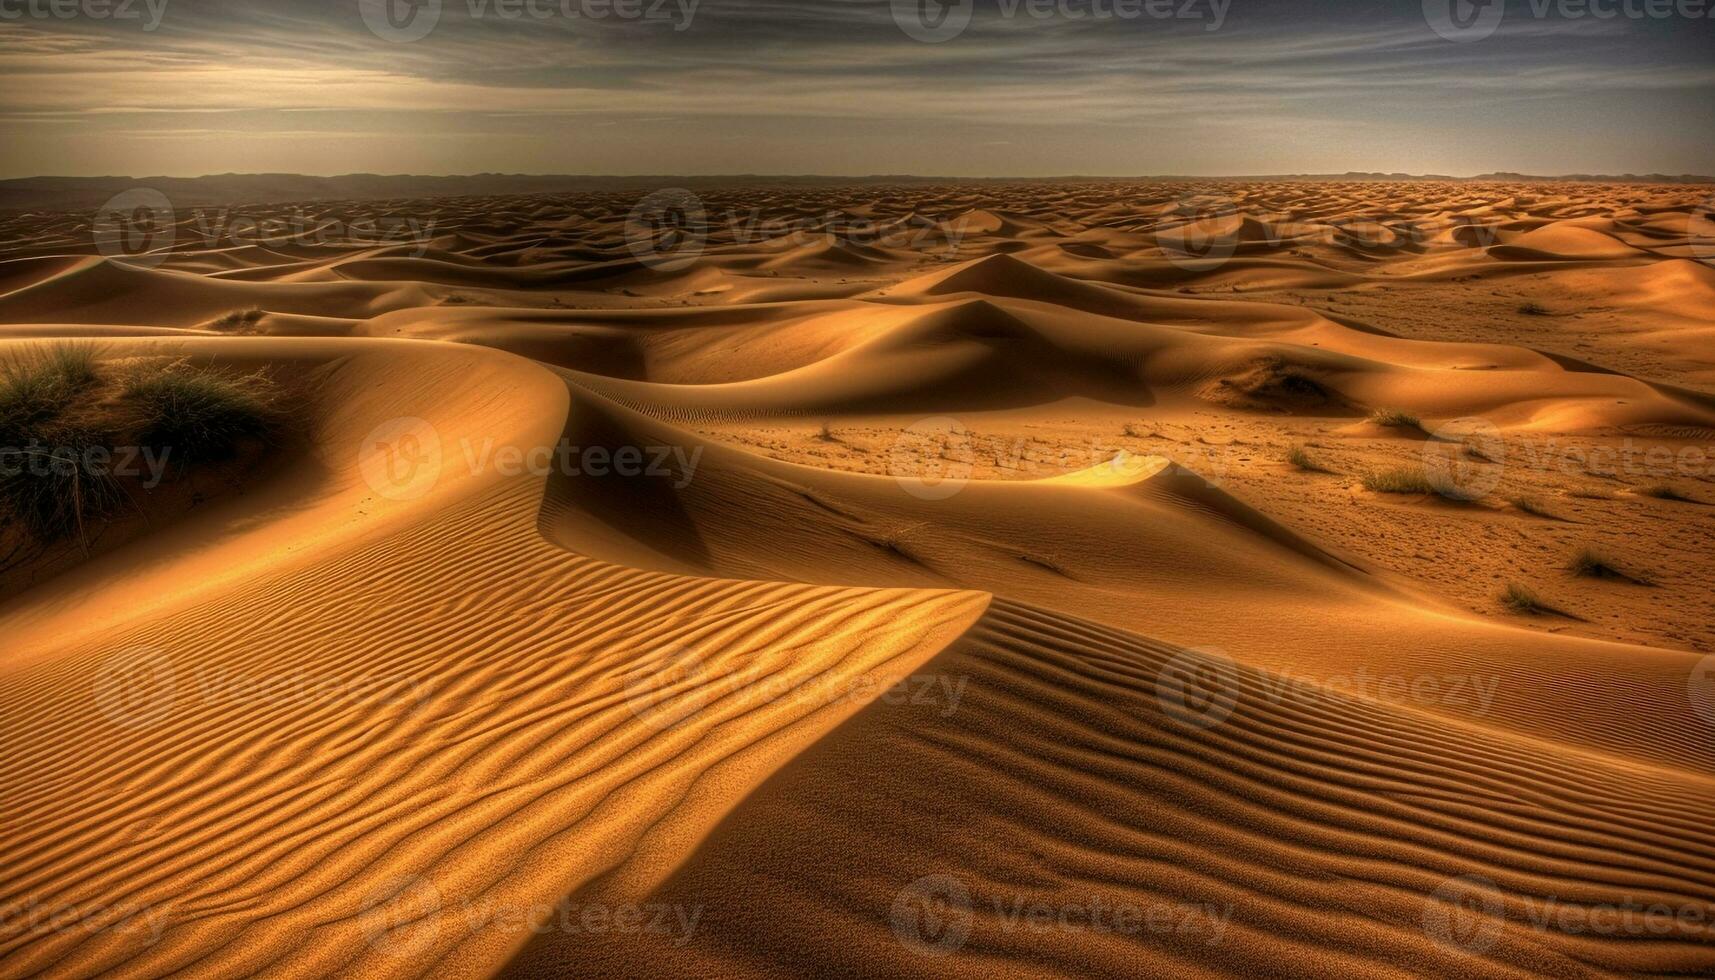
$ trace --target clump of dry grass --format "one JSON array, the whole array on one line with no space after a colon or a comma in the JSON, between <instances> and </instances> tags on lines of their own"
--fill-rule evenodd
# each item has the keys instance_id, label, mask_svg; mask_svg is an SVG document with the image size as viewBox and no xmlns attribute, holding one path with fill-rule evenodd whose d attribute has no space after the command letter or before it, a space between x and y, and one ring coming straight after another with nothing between
<instances>
[{"instance_id":1,"label":"clump of dry grass","mask_svg":"<svg viewBox=\"0 0 1715 980\"><path fill-rule=\"evenodd\" d=\"M1205 393L1216 400L1239 407L1285 409L1314 407L1340 401L1339 397L1308 370L1275 355L1254 361L1242 374L1220 379Z\"/></svg>"},{"instance_id":2,"label":"clump of dry grass","mask_svg":"<svg viewBox=\"0 0 1715 980\"><path fill-rule=\"evenodd\" d=\"M1285 460L1301 471L1331 474L1337 472L1311 455L1304 444L1295 444L1286 451Z\"/></svg>"},{"instance_id":3,"label":"clump of dry grass","mask_svg":"<svg viewBox=\"0 0 1715 980\"><path fill-rule=\"evenodd\" d=\"M6 455L4 472L0 472L0 509L12 515L37 541L50 542L71 538L87 542L86 523L112 513L125 499L124 492L109 472L89 465L92 459L111 459L113 435L92 422L81 420L56 420L37 429L29 443L0 450Z\"/></svg>"},{"instance_id":4,"label":"clump of dry grass","mask_svg":"<svg viewBox=\"0 0 1715 980\"><path fill-rule=\"evenodd\" d=\"M1372 472L1363 477L1362 484L1365 489L1377 493L1426 495L1435 494L1456 502L1473 502L1483 495L1464 489L1444 474L1428 472L1421 468L1400 467L1394 469Z\"/></svg>"},{"instance_id":5,"label":"clump of dry grass","mask_svg":"<svg viewBox=\"0 0 1715 980\"><path fill-rule=\"evenodd\" d=\"M1645 496L1668 501L1691 503L1700 503L1696 499L1669 485L1663 484L1658 484L1640 488L1637 492Z\"/></svg>"},{"instance_id":6,"label":"clump of dry grass","mask_svg":"<svg viewBox=\"0 0 1715 980\"><path fill-rule=\"evenodd\" d=\"M261 308L251 308L243 310L235 310L224 315L211 323L212 328L223 331L244 332L252 331L266 314Z\"/></svg>"},{"instance_id":7,"label":"clump of dry grass","mask_svg":"<svg viewBox=\"0 0 1715 980\"><path fill-rule=\"evenodd\" d=\"M1544 603L1534 592L1524 585L1510 581L1499 597L1502 605L1512 612L1529 615L1537 615L1556 611Z\"/></svg>"},{"instance_id":8,"label":"clump of dry grass","mask_svg":"<svg viewBox=\"0 0 1715 980\"><path fill-rule=\"evenodd\" d=\"M63 413L78 395L93 385L97 378L93 347L66 343L53 345L37 356L16 355L0 363L0 444L11 446L21 445L31 433L32 427Z\"/></svg>"},{"instance_id":9,"label":"clump of dry grass","mask_svg":"<svg viewBox=\"0 0 1715 980\"><path fill-rule=\"evenodd\" d=\"M1560 516L1547 509L1538 498L1520 495L1509 498L1507 502L1516 509L1522 512L1541 517L1559 520Z\"/></svg>"},{"instance_id":10,"label":"clump of dry grass","mask_svg":"<svg viewBox=\"0 0 1715 980\"><path fill-rule=\"evenodd\" d=\"M0 465L0 508L17 520L35 537L48 542L76 535L82 540L85 520L105 513L123 497L111 477L86 465L92 455L111 451L112 435L83 409L99 379L92 346L59 344L38 352L11 357L0 365Z\"/></svg>"},{"instance_id":11,"label":"clump of dry grass","mask_svg":"<svg viewBox=\"0 0 1715 980\"><path fill-rule=\"evenodd\" d=\"M1397 408L1382 408L1374 410L1368 418L1371 423L1383 427L1413 429L1421 432L1425 432L1421 419L1416 415L1405 410Z\"/></svg>"},{"instance_id":12,"label":"clump of dry grass","mask_svg":"<svg viewBox=\"0 0 1715 980\"><path fill-rule=\"evenodd\" d=\"M132 412L132 420L140 445L168 455L173 465L184 466L230 458L240 443L248 439L267 439L274 435L281 416L278 388L262 374L237 375L196 368L181 360L163 369L137 370L125 377L120 394Z\"/></svg>"},{"instance_id":13,"label":"clump of dry grass","mask_svg":"<svg viewBox=\"0 0 1715 980\"><path fill-rule=\"evenodd\" d=\"M103 373L92 346L66 344L0 363L0 457L0 513L14 520L36 541L47 545L71 537L87 543L86 524L111 515L128 497L115 471L139 450L178 468L230 457L244 440L271 436L282 419L277 389L261 375L231 375L182 363L137 369L116 378Z\"/></svg>"},{"instance_id":14,"label":"clump of dry grass","mask_svg":"<svg viewBox=\"0 0 1715 980\"><path fill-rule=\"evenodd\" d=\"M1592 546L1585 546L1575 553L1568 564L1568 570L1577 576L1611 580L1626 581L1644 585L1652 584L1644 576L1624 570L1618 562L1604 552Z\"/></svg>"}]
</instances>

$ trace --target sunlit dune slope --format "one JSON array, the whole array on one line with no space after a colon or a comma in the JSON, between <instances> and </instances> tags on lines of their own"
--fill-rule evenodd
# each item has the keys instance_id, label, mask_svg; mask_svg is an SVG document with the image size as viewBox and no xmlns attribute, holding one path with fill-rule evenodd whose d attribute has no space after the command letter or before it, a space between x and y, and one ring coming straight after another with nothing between
<instances>
[{"instance_id":1,"label":"sunlit dune slope","mask_svg":"<svg viewBox=\"0 0 1715 980\"><path fill-rule=\"evenodd\" d=\"M74 213L0 214L0 358L14 368L70 349L114 376L181 363L289 388L289 423L227 481L181 486L177 511L124 510L125 535L18 570L0 612L0 977L586 976L1698 976L1715 974L1715 694L1705 660L1715 648L1715 364L1701 344L1715 324L1711 188L1683 185L1090 181L707 187L701 236L637 239L634 196L619 193L248 206L172 217L168 234L128 254Z\"/></svg>"}]
</instances>

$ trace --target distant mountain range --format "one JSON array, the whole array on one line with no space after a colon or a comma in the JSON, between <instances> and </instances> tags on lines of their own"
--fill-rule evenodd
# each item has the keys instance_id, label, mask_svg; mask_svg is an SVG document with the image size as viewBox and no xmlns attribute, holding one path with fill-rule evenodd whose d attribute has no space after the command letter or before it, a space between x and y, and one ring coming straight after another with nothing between
<instances>
[{"instance_id":1,"label":"distant mountain range","mask_svg":"<svg viewBox=\"0 0 1715 980\"><path fill-rule=\"evenodd\" d=\"M1561 182L1712 184L1710 176L1649 174L1541 176L1499 171L1470 177L1351 171L1343 174L1302 174L1217 177L1168 176L1140 177L1080 176L1013 178L934 177L906 175L835 176L745 175L701 176L639 176L482 174L443 176L357 174L324 177L293 174L226 174L195 177L36 177L0 180L0 210L53 210L98 209L120 192L142 187L162 192L176 208L324 200L357 200L604 191L645 190L671 186L689 188L763 184L826 186L859 183L902 183L1185 180Z\"/></svg>"}]
</instances>

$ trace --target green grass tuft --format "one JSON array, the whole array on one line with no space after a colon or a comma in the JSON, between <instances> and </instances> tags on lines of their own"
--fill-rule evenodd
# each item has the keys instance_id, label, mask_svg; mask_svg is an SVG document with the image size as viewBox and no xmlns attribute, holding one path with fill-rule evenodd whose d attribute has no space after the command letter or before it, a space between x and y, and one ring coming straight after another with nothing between
<instances>
[{"instance_id":1,"label":"green grass tuft","mask_svg":"<svg viewBox=\"0 0 1715 980\"><path fill-rule=\"evenodd\" d=\"M170 465L181 467L231 458L242 442L252 439L268 440L276 434L281 417L278 392L274 384L261 374L235 375L194 368L182 361L163 369L135 371L125 379L120 393L135 414L134 423L139 445L165 454Z\"/></svg>"},{"instance_id":2,"label":"green grass tuft","mask_svg":"<svg viewBox=\"0 0 1715 980\"><path fill-rule=\"evenodd\" d=\"M15 356L0 364L0 445L15 447L27 443L35 434L35 429L55 418L84 391L92 386L97 379L93 347L66 343L50 346L36 356Z\"/></svg>"},{"instance_id":3,"label":"green grass tuft","mask_svg":"<svg viewBox=\"0 0 1715 980\"><path fill-rule=\"evenodd\" d=\"M101 370L91 346L65 344L0 363L0 496L0 522L9 521L39 543L49 544L74 537L88 546L88 523L111 516L130 497L114 468L135 447L146 448L176 467L230 457L245 439L271 437L282 421L277 388L261 375L240 376L194 369L182 362L112 377Z\"/></svg>"},{"instance_id":4,"label":"green grass tuft","mask_svg":"<svg viewBox=\"0 0 1715 980\"><path fill-rule=\"evenodd\" d=\"M75 410L99 379L92 345L62 343L13 357L0 364L0 510L27 529L31 535L47 541L82 535L86 518L105 513L121 496L111 477L91 473L85 462L89 453L107 448L109 435L91 422L78 420Z\"/></svg>"},{"instance_id":5,"label":"green grass tuft","mask_svg":"<svg viewBox=\"0 0 1715 980\"><path fill-rule=\"evenodd\" d=\"M0 472L0 506L39 540L51 542L72 538L87 540L87 522L109 515L126 499L117 481L102 467L89 465L91 460L108 461L113 436L94 424L78 422L56 422L38 427L26 445L2 449L5 467Z\"/></svg>"}]
</instances>

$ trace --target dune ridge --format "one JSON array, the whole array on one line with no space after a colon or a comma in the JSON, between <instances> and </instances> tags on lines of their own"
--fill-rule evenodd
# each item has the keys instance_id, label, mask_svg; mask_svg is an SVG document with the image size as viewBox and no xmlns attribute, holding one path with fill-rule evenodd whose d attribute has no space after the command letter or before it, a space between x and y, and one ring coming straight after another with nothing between
<instances>
[{"instance_id":1,"label":"dune ridge","mask_svg":"<svg viewBox=\"0 0 1715 980\"><path fill-rule=\"evenodd\" d=\"M1715 973L1715 767L1697 674L1714 644L1714 364L1697 341L1715 326L1709 187L1686 184L1341 180L697 183L703 234L638 241L627 191L249 206L227 214L180 214L156 247L116 254L83 213L37 209L0 218L0 356L27 358L69 342L114 365L180 359L296 380L294 436L253 473L169 520L141 505L123 544L76 553L0 604L0 975L9 976L924 976L1252 975L1691 976ZM1578 574L1568 559L1594 545L1628 577ZM1540 592L1536 609L1498 601L1509 584Z\"/></svg>"}]
</instances>

